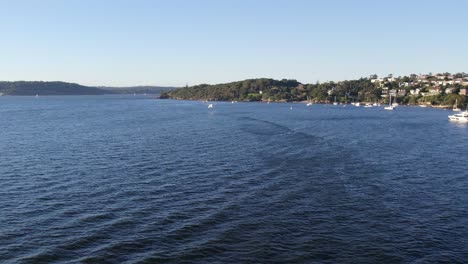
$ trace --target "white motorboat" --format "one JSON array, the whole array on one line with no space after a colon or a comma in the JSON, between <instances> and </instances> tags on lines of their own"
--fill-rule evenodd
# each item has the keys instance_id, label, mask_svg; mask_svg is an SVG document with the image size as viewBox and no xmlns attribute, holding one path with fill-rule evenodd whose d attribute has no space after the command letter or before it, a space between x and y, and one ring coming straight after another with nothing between
<instances>
[{"instance_id":1,"label":"white motorboat","mask_svg":"<svg viewBox=\"0 0 468 264\"><path fill-rule=\"evenodd\" d=\"M448 116L448 117L450 121L458 122L463 123L468 123L468 110L465 111L457 114L451 115Z\"/></svg>"}]
</instances>

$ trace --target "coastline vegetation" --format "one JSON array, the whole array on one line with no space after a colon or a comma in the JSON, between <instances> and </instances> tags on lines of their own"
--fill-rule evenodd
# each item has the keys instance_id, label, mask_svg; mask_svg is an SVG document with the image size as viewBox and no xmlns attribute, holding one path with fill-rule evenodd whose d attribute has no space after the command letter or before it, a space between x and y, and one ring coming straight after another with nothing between
<instances>
[{"instance_id":1,"label":"coastline vegetation","mask_svg":"<svg viewBox=\"0 0 468 264\"><path fill-rule=\"evenodd\" d=\"M181 88L162 93L160 99L200 100L217 101L242 101L287 102L305 101L309 98L318 103L330 103L335 101L340 103L361 102L372 102L388 103L389 95L400 104L408 104L413 105L422 104L445 107L452 107L457 101L458 107L463 107L468 100L465 94L459 92L466 88L465 83L447 82L442 88L431 82L431 78L424 78L414 75L394 78L391 74L387 77L379 79L375 74L370 77L336 82L329 82L310 84L303 84L295 80L284 79L280 80L261 78L214 85L204 84ZM464 73L461 78L466 78Z\"/></svg>"}]
</instances>

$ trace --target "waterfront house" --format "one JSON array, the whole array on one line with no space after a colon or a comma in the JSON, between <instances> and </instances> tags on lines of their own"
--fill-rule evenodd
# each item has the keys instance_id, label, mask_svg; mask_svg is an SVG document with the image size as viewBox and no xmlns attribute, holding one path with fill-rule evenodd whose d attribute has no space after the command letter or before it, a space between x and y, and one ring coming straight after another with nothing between
<instances>
[{"instance_id":1,"label":"waterfront house","mask_svg":"<svg viewBox=\"0 0 468 264\"><path fill-rule=\"evenodd\" d=\"M417 78L419 81L426 80L428 76L426 75L420 75L418 76L417 77Z\"/></svg>"},{"instance_id":2,"label":"waterfront house","mask_svg":"<svg viewBox=\"0 0 468 264\"><path fill-rule=\"evenodd\" d=\"M414 89L411 89L410 92L411 95L419 95L420 91L420 89L418 88Z\"/></svg>"},{"instance_id":3,"label":"waterfront house","mask_svg":"<svg viewBox=\"0 0 468 264\"><path fill-rule=\"evenodd\" d=\"M429 88L429 90L428 90L430 95L436 95L440 93L441 92L441 88L440 86L437 86Z\"/></svg>"}]
</instances>

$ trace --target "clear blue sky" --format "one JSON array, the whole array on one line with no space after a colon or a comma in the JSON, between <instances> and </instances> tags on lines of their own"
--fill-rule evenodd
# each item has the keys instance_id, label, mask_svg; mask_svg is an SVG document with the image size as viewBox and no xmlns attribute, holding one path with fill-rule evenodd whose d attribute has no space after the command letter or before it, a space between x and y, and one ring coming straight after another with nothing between
<instances>
[{"instance_id":1,"label":"clear blue sky","mask_svg":"<svg viewBox=\"0 0 468 264\"><path fill-rule=\"evenodd\" d=\"M383 1L371 0L343 1L283 0L170 0L164 1L120 0L0 0L0 80L58 80L76 82L87 85L177 85L226 82L258 77L291 78L306 83L319 81L352 79L374 73L399 75L413 73L468 71L468 1L447 0L443 1Z\"/></svg>"}]
</instances>

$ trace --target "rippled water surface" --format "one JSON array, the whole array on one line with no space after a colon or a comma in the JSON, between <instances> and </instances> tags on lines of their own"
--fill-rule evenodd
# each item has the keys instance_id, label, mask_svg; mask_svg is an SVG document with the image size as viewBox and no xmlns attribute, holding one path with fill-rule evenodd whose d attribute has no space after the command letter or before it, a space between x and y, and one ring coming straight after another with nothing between
<instances>
[{"instance_id":1,"label":"rippled water surface","mask_svg":"<svg viewBox=\"0 0 468 264\"><path fill-rule=\"evenodd\" d=\"M377 108L364 108L323 105L240 103L216 103L212 110L201 102L157 100L136 96L85 96L81 97L0 97L0 262L5 263L268 263L432 263L436 262L461 263L468 260L468 126L447 122L448 111L401 106L392 112Z\"/></svg>"}]
</instances>

